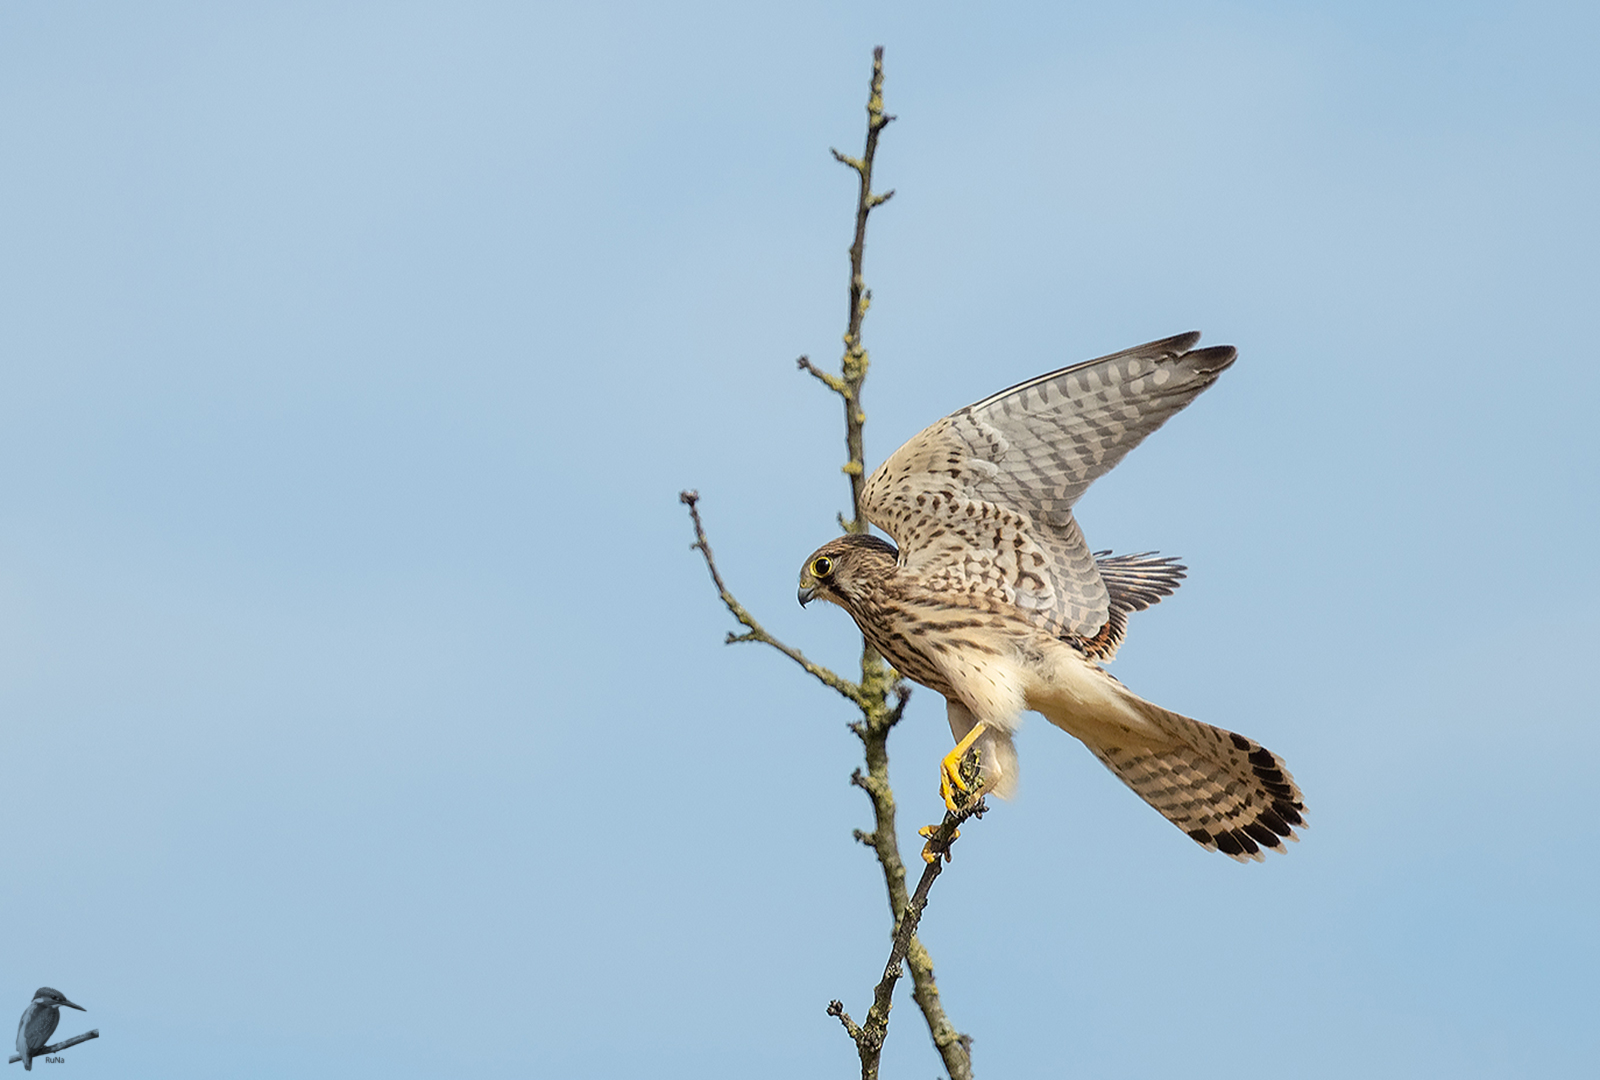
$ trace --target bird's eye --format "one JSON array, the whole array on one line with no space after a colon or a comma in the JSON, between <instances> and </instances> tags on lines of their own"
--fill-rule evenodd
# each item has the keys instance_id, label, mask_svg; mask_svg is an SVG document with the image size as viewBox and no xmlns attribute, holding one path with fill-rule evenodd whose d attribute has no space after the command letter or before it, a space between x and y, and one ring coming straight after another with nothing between
<instances>
[{"instance_id":1,"label":"bird's eye","mask_svg":"<svg viewBox=\"0 0 1600 1080\"><path fill-rule=\"evenodd\" d=\"M814 577L821 579L827 577L831 572L833 568L833 563L831 559L825 556L816 558L811 565L811 571Z\"/></svg>"}]
</instances>

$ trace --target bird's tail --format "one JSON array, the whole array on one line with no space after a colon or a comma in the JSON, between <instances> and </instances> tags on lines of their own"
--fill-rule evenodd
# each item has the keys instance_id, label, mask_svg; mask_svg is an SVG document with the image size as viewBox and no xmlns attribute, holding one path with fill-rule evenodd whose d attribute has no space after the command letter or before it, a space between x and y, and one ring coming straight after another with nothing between
<instances>
[{"instance_id":1,"label":"bird's tail","mask_svg":"<svg viewBox=\"0 0 1600 1080\"><path fill-rule=\"evenodd\" d=\"M1219 850L1240 862L1264 859L1263 849L1284 850L1283 840L1299 840L1294 828L1305 826L1305 808L1301 792L1281 758L1252 739L1166 710L1138 697L1117 684L1125 701L1145 720L1154 740L1128 731L1126 739L1102 725L1094 728L1094 738L1083 739L1095 756L1140 797L1207 850Z\"/></svg>"}]
</instances>

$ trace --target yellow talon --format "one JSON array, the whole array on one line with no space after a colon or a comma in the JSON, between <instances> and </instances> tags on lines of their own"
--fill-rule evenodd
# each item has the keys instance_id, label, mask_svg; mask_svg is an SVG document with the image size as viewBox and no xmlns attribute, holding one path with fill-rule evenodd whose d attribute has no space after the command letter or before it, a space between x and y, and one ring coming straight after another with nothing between
<instances>
[{"instance_id":1,"label":"yellow talon","mask_svg":"<svg viewBox=\"0 0 1600 1080\"><path fill-rule=\"evenodd\" d=\"M979 721L940 763L940 793L949 811L953 813L959 811L953 796L956 790L966 793L971 790L960 772L961 761L986 729L986 725Z\"/></svg>"}]
</instances>

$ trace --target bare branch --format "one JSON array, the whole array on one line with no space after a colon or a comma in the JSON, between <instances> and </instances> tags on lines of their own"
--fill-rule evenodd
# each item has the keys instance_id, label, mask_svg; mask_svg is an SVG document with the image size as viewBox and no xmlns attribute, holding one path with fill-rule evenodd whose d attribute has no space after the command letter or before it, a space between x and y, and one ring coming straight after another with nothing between
<instances>
[{"instance_id":1,"label":"bare branch","mask_svg":"<svg viewBox=\"0 0 1600 1080\"><path fill-rule=\"evenodd\" d=\"M722 601L737 620L749 630L743 634L729 634L725 642L729 644L751 641L760 642L771 646L787 656L824 684L861 707L866 705L860 686L845 679L828 669L809 660L799 651L771 636L749 613L728 590L716 566L697 508L698 492L682 491L679 500L689 507L697 541L690 547L701 552Z\"/></svg>"},{"instance_id":2,"label":"bare branch","mask_svg":"<svg viewBox=\"0 0 1600 1080\"><path fill-rule=\"evenodd\" d=\"M842 1002L835 1000L829 1003L827 1014L839 1018L851 1038L859 1042L863 1034L861 1028L852 1020L844 1009Z\"/></svg>"},{"instance_id":3,"label":"bare branch","mask_svg":"<svg viewBox=\"0 0 1600 1080\"><path fill-rule=\"evenodd\" d=\"M916 889L898 919L890 955L882 977L874 993L874 1002L864 1026L865 1032L886 1029L895 986L902 974L902 966L927 903L933 883L951 856L951 848L960 833L959 826L969 818L982 816L987 810L982 797L969 800L959 811L948 812L940 825L922 831L928 836L929 848L934 857L926 864Z\"/></svg>"},{"instance_id":4,"label":"bare branch","mask_svg":"<svg viewBox=\"0 0 1600 1080\"><path fill-rule=\"evenodd\" d=\"M910 691L870 645L864 643L862 661L863 722L851 726L862 742L868 769L864 776L858 769L852 779L872 801L875 823L871 832L855 831L857 840L872 847L881 867L896 928L890 962L874 995L874 1004L864 1026L846 1025L857 1045L864 1080L876 1080L893 990L902 960L912 973L913 997L922 1013L951 1080L971 1080L970 1039L956 1031L944 1012L934 977L932 959L914 932L938 869L925 868L917 889L921 895L913 919L904 917L913 910L895 832L896 805L888 776L887 737L902 716ZM866 227L871 211L891 198L893 191L874 195L870 185L880 131L893 119L883 111L882 48L874 49L865 151L859 160L834 152L835 158L855 169L860 178L855 231L850 251L849 311L840 381L845 414L847 457L843 470L850 480L852 520L838 519L847 532L864 533L868 528L861 504L865 481L862 429L866 419L860 395L870 362L861 341L862 323L872 301L863 276ZM948 853L955 826L943 838L942 854Z\"/></svg>"},{"instance_id":5,"label":"bare branch","mask_svg":"<svg viewBox=\"0 0 1600 1080\"><path fill-rule=\"evenodd\" d=\"M797 362L797 368L812 375L837 394L848 397L848 390L845 383L837 376L819 369L812 364L807 356L801 356Z\"/></svg>"},{"instance_id":6,"label":"bare branch","mask_svg":"<svg viewBox=\"0 0 1600 1080\"><path fill-rule=\"evenodd\" d=\"M832 150L835 158L856 171L860 180L854 236L849 252L851 268L849 307L840 393L844 400L846 427L847 461L844 470L850 478L853 518L844 525L850 533L864 533L869 528L861 510L861 500L865 479L862 438L865 415L861 407L860 394L869 363L867 353L861 344L861 325L871 300L862 276L867 224L871 211L893 194L874 195L871 190L872 174L880 131L894 118L884 113L882 91L883 76L882 57L883 49L875 48L868 106L868 128L864 153L859 160Z\"/></svg>"},{"instance_id":7,"label":"bare branch","mask_svg":"<svg viewBox=\"0 0 1600 1080\"><path fill-rule=\"evenodd\" d=\"M907 893L905 866L899 853L895 827L896 805L888 774L887 737L904 713L911 690L871 646L863 642L860 683L851 682L805 659L799 652L771 637L730 593L718 571L697 510L698 493L686 490L679 497L690 510L696 537L693 547L701 552L722 601L746 631L728 634L728 642L759 641L778 649L860 708L863 717L849 726L862 742L867 771L857 769L850 779L872 802L874 821L872 831L852 830L854 839L873 850L883 873L894 925L890 954L864 1025L854 1023L839 1000L829 1003L828 1014L837 1017L858 1048L863 1080L876 1080L895 985L908 968L914 984L913 995L951 1080L971 1080L970 1039L956 1031L944 1013L929 954L915 934L933 883L948 859L961 822L984 811L977 796L926 832L930 856L913 895ZM849 533L865 533L869 526L861 508L865 482L862 431L866 418L860 395L870 362L860 334L872 297L863 278L866 227L872 210L892 199L894 191L872 192L872 177L879 134L894 119L883 111L882 48L874 49L865 149L860 159L833 150L833 157L856 172L859 182L854 235L850 250L849 310L840 374L823 372L802 355L796 365L839 396L844 407L847 457L842 469L851 484L850 519L838 514L839 526Z\"/></svg>"},{"instance_id":8,"label":"bare branch","mask_svg":"<svg viewBox=\"0 0 1600 1080\"><path fill-rule=\"evenodd\" d=\"M836 161L849 167L859 173L865 172L867 168L866 164L862 160L845 155L836 149L830 148L830 152Z\"/></svg>"},{"instance_id":9,"label":"bare branch","mask_svg":"<svg viewBox=\"0 0 1600 1080\"><path fill-rule=\"evenodd\" d=\"M31 1058L39 1058L54 1054L71 1046L101 1037L97 1028L85 1033L42 1048L30 1054ZM14 1054L9 1059L7 1064L22 1061L22 1054Z\"/></svg>"}]
</instances>

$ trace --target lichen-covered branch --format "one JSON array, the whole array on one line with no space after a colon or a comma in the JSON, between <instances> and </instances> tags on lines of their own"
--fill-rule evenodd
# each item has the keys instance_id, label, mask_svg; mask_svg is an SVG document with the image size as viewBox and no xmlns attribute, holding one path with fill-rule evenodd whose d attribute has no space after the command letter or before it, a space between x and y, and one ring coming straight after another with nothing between
<instances>
[{"instance_id":1,"label":"lichen-covered branch","mask_svg":"<svg viewBox=\"0 0 1600 1080\"><path fill-rule=\"evenodd\" d=\"M852 518L841 522L850 533L865 533L869 526L860 509L865 477L862 436L865 414L861 406L861 388L870 362L861 341L861 326L872 299L862 273L868 220L872 210L891 199L893 190L877 195L871 191L873 167L880 133L895 118L884 111L882 47L875 48L868 104L868 125L864 153L858 160L832 149L833 157L858 173L859 190L853 241L849 251L851 267L849 309L841 377L825 376L802 357L801 366L820 378L843 399L846 425L847 460L843 470L851 480Z\"/></svg>"},{"instance_id":2,"label":"lichen-covered branch","mask_svg":"<svg viewBox=\"0 0 1600 1080\"><path fill-rule=\"evenodd\" d=\"M925 830L930 854L916 888L897 917L890 954L880 980L874 990L873 1002L863 1024L856 1025L837 1000L829 1004L829 1014L839 1018L856 1045L863 1064L863 1078L875 1078L892 1006L893 993L914 948L919 955L911 963L914 972L923 967L924 984L914 996L930 1025L930 1031L954 1080L970 1080L970 1040L956 1032L944 1018L932 978L931 961L915 936L933 884L948 860L961 824L973 817L981 817L987 808L981 797L972 797L959 810L948 812L940 825ZM869 782L858 772L852 780L865 788ZM904 874L902 865L900 877L902 894ZM970 778L977 780L975 767Z\"/></svg>"},{"instance_id":3,"label":"lichen-covered branch","mask_svg":"<svg viewBox=\"0 0 1600 1080\"><path fill-rule=\"evenodd\" d=\"M874 824L871 832L855 831L855 838L873 849L883 872L893 925L890 954L864 1022L857 1025L838 1000L829 1003L828 1014L837 1017L857 1046L863 1080L876 1080L895 987L905 968L912 974L913 995L951 1080L971 1080L970 1039L955 1029L943 1010L930 956L915 933L932 886L947 858L960 823L983 812L983 804L976 796L929 831L929 860L912 895L906 891L906 870L897 845L895 799L889 782L887 738L903 713L911 691L876 651L863 643L860 682L852 682L810 661L797 650L771 637L730 592L718 571L697 510L698 494L687 490L679 498L689 508L695 531L694 548L702 554L722 601L746 632L728 634L727 642L759 641L778 649L820 681L853 702L863 714L850 728L862 742L867 769L854 772L852 782L866 793L873 807ZM873 193L873 168L881 130L894 118L884 112L882 48L874 49L865 149L859 159L833 151L835 158L858 173L859 191L850 261L849 313L840 373L823 372L804 355L797 366L841 398L844 408L847 459L842 469L851 485L850 517L839 514L839 524L850 533L865 533L869 527L861 505L865 479L862 433L865 418L861 394L869 363L860 332L872 297L863 276L866 229L871 212L888 201L894 192Z\"/></svg>"},{"instance_id":4,"label":"lichen-covered branch","mask_svg":"<svg viewBox=\"0 0 1600 1080\"><path fill-rule=\"evenodd\" d=\"M844 399L847 459L843 469L850 481L851 518L840 517L840 524L849 532L864 533L869 527L861 506L865 479L862 431L866 418L860 395L870 362L862 341L862 325L872 298L863 275L866 232L870 213L893 196L893 190L875 195L872 190L873 169L880 136L893 117L885 112L883 93L883 49L875 48L867 109L868 121L864 153L858 159L833 151L834 157L857 173L859 181L854 237L850 249L849 311L840 375L821 372L803 357L799 365ZM851 778L871 799L875 818L872 833L857 833L858 839L872 847L882 869L897 938L910 904L895 829L895 803L888 776L887 738L902 714L910 691L875 651L864 643L860 687L868 702L862 705L863 720L851 728L861 740L868 770ZM970 1080L969 1039L956 1031L943 1010L929 953L916 936L913 920L903 953L913 978L913 998L922 1012L951 1080ZM865 1025L851 1032L861 1058L863 1080L875 1079L888 1017L886 998L878 1022L870 1011ZM841 1005L837 1014L843 1022L847 1017ZM894 706L888 704L891 692L897 697ZM926 881L930 888L937 871ZM875 994L874 1011L880 1008Z\"/></svg>"}]
</instances>

